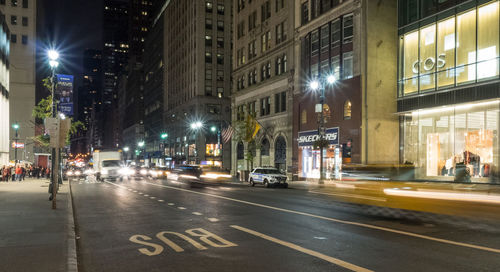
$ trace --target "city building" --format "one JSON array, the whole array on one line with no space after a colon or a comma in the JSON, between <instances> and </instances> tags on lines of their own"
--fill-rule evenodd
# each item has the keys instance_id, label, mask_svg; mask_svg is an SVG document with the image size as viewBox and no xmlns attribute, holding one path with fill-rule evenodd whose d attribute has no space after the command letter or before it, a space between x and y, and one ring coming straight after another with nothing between
<instances>
[{"instance_id":1,"label":"city building","mask_svg":"<svg viewBox=\"0 0 500 272\"><path fill-rule=\"evenodd\" d=\"M119 78L124 72L128 62L129 42L129 0L103 0L103 40L102 63L102 71L103 75L102 108L98 115L99 125L102 130L100 142L100 146L107 148L118 147L122 133L120 130L121 124L118 114L118 99L116 87L118 84Z\"/></svg>"},{"instance_id":2,"label":"city building","mask_svg":"<svg viewBox=\"0 0 500 272\"><path fill-rule=\"evenodd\" d=\"M9 121L10 121L9 116L10 115L9 108L9 83L10 77L9 73L10 67L9 61L10 43L10 32L4 14L0 12L0 53L1 57L0 64L0 116L3 116L0 119L0 167L9 163L9 150L11 145L10 136L11 127Z\"/></svg>"},{"instance_id":3,"label":"city building","mask_svg":"<svg viewBox=\"0 0 500 272\"><path fill-rule=\"evenodd\" d=\"M9 84L10 124L19 123L18 136L18 142L24 144L24 148L17 150L19 160L34 161L33 143L32 138L35 134L35 121L32 115L31 109L35 106L35 80L36 26L36 1L32 0L14 0L12 1L0 1L0 11L4 14L10 33L10 47L9 62L10 74ZM10 152L10 159L14 160L16 150L11 145Z\"/></svg>"},{"instance_id":4,"label":"city building","mask_svg":"<svg viewBox=\"0 0 500 272\"><path fill-rule=\"evenodd\" d=\"M499 23L499 1L401 1L399 3L398 26L399 48L395 49L399 53L397 86L397 110L400 115L400 162L416 165L416 179L430 179L450 181L463 176L464 171L468 170L473 182L498 182L499 150L498 134L499 130L500 89L499 80Z\"/></svg>"},{"instance_id":5,"label":"city building","mask_svg":"<svg viewBox=\"0 0 500 272\"><path fill-rule=\"evenodd\" d=\"M222 130L230 125L230 103L231 53L232 19L231 12L232 0L185 1L181 0L166 1L161 11L163 19L164 82L165 94L163 103L164 115L164 132L168 134L165 151L166 160L177 164L187 162L221 166L225 168L230 168L230 143L223 143L221 135Z\"/></svg>"},{"instance_id":6,"label":"city building","mask_svg":"<svg viewBox=\"0 0 500 272\"><path fill-rule=\"evenodd\" d=\"M291 174L293 136L292 132L293 122L293 116L294 64L294 35L295 7L293 1L284 1L256 0L252 1L234 0L233 6L234 12L233 48L232 122L236 132L232 142L232 168L233 174L249 171L258 166L274 166Z\"/></svg>"},{"instance_id":7,"label":"city building","mask_svg":"<svg viewBox=\"0 0 500 272\"><path fill-rule=\"evenodd\" d=\"M395 83L397 72L394 63L397 62L397 30L394 26L397 22L397 1L343 0L296 0L295 40L296 74L294 79L293 134L297 141L293 141L293 174L301 178L320 178L320 153L317 140L321 112L325 119L324 128L328 145L323 154L327 178L334 177L335 171L353 164L374 165L398 164L399 160L397 137L399 129L395 97L396 87ZM321 87L315 91L309 84L318 79ZM325 102L322 108L320 103L321 88L325 91ZM329 75L333 75L336 80L333 84L328 84L325 79Z\"/></svg>"},{"instance_id":8,"label":"city building","mask_svg":"<svg viewBox=\"0 0 500 272\"><path fill-rule=\"evenodd\" d=\"M145 77L144 88L144 121L145 149L146 155L153 164L160 165L165 165L164 157L164 146L168 138L168 133L161 139L161 135L165 132L164 128L163 115L164 108L163 106L165 94L164 89L164 78L165 74L164 67L164 42L163 38L164 32L164 17L161 12L155 19L145 41L145 48L143 57L144 61L144 73Z\"/></svg>"}]
</instances>

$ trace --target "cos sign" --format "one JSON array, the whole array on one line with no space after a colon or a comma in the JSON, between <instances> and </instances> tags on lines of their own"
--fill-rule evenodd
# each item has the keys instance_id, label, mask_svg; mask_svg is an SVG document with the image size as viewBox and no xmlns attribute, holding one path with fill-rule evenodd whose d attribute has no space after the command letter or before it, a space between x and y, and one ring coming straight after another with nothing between
<instances>
[{"instance_id":1,"label":"cos sign","mask_svg":"<svg viewBox=\"0 0 500 272\"><path fill-rule=\"evenodd\" d=\"M412 70L414 74L418 74L422 66L423 70L427 72L432 70L436 67L439 68L443 68L446 64L445 58L445 54L439 54L436 60L434 57L429 57L422 61L418 60L413 63L412 66Z\"/></svg>"}]
</instances>

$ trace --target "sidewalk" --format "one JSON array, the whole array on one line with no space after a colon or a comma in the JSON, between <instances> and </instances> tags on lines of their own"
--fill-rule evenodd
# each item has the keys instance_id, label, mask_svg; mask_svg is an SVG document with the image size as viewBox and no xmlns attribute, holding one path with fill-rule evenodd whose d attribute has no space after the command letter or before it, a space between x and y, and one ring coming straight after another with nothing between
<instances>
[{"instance_id":1,"label":"sidewalk","mask_svg":"<svg viewBox=\"0 0 500 272\"><path fill-rule=\"evenodd\" d=\"M67 271L76 269L76 265L70 265L69 259L76 264L74 241L70 241L74 229L71 203L68 184L61 185L57 198L57 210L52 210L52 202L48 200L48 189L49 181L45 179L28 179L21 182L0 182L0 271Z\"/></svg>"}]
</instances>

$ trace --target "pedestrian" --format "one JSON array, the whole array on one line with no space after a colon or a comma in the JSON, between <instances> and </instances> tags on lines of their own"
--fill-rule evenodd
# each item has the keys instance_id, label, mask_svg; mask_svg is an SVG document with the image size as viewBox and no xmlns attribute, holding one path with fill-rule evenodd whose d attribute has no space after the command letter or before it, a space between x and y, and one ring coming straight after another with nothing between
<instances>
[{"instance_id":1,"label":"pedestrian","mask_svg":"<svg viewBox=\"0 0 500 272\"><path fill-rule=\"evenodd\" d=\"M50 170L47 166L46 173L46 178L50 178Z\"/></svg>"},{"instance_id":2,"label":"pedestrian","mask_svg":"<svg viewBox=\"0 0 500 272\"><path fill-rule=\"evenodd\" d=\"M0 171L1 179L1 181L5 181L5 174L6 176L5 171L5 167L6 169L5 165L3 166L2 167Z\"/></svg>"},{"instance_id":3,"label":"pedestrian","mask_svg":"<svg viewBox=\"0 0 500 272\"><path fill-rule=\"evenodd\" d=\"M3 179L7 182L9 181L10 175L10 171L11 171L9 166L5 166L7 167L4 169L4 173L5 179Z\"/></svg>"},{"instance_id":4,"label":"pedestrian","mask_svg":"<svg viewBox=\"0 0 500 272\"><path fill-rule=\"evenodd\" d=\"M15 180L20 181L21 181L22 173L23 170L22 170L21 166L18 165L15 170Z\"/></svg>"},{"instance_id":5,"label":"pedestrian","mask_svg":"<svg viewBox=\"0 0 500 272\"><path fill-rule=\"evenodd\" d=\"M16 177L15 173L16 169L15 166L12 166L10 169L11 181L15 181L15 177Z\"/></svg>"},{"instance_id":6,"label":"pedestrian","mask_svg":"<svg viewBox=\"0 0 500 272\"><path fill-rule=\"evenodd\" d=\"M21 173L21 180L23 180L24 182L25 178L27 172L26 165L25 167L21 167L22 172Z\"/></svg>"}]
</instances>

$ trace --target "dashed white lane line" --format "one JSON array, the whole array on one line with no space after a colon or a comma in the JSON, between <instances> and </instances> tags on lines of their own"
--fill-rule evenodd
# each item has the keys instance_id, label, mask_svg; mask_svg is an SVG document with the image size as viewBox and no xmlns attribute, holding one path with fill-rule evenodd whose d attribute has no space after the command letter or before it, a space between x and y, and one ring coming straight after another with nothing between
<instances>
[{"instance_id":1,"label":"dashed white lane line","mask_svg":"<svg viewBox=\"0 0 500 272\"><path fill-rule=\"evenodd\" d=\"M307 249L295 244L278 239L255 231L239 226L235 225L231 225L231 227L236 229L253 235L264 239L301 252L318 258L334 264L353 271L365 272L369 272L373 270L371 270L355 265L333 257L328 256L313 250Z\"/></svg>"},{"instance_id":2,"label":"dashed white lane line","mask_svg":"<svg viewBox=\"0 0 500 272\"><path fill-rule=\"evenodd\" d=\"M211 222L217 222L220 221L216 218L206 218Z\"/></svg>"},{"instance_id":3,"label":"dashed white lane line","mask_svg":"<svg viewBox=\"0 0 500 272\"><path fill-rule=\"evenodd\" d=\"M184 207L178 207L178 209L183 210L187 209Z\"/></svg>"},{"instance_id":4,"label":"dashed white lane line","mask_svg":"<svg viewBox=\"0 0 500 272\"><path fill-rule=\"evenodd\" d=\"M148 197L150 195L148 194L144 194L145 197Z\"/></svg>"},{"instance_id":5,"label":"dashed white lane line","mask_svg":"<svg viewBox=\"0 0 500 272\"><path fill-rule=\"evenodd\" d=\"M144 193L140 192L138 194L142 195Z\"/></svg>"},{"instance_id":6,"label":"dashed white lane line","mask_svg":"<svg viewBox=\"0 0 500 272\"><path fill-rule=\"evenodd\" d=\"M196 212L192 212L193 215L198 215L198 216L202 215L202 213Z\"/></svg>"},{"instance_id":7,"label":"dashed white lane line","mask_svg":"<svg viewBox=\"0 0 500 272\"><path fill-rule=\"evenodd\" d=\"M170 206L176 205L173 203L168 203L169 207Z\"/></svg>"},{"instance_id":8,"label":"dashed white lane line","mask_svg":"<svg viewBox=\"0 0 500 272\"><path fill-rule=\"evenodd\" d=\"M137 193L137 190L133 190L134 193Z\"/></svg>"},{"instance_id":9,"label":"dashed white lane line","mask_svg":"<svg viewBox=\"0 0 500 272\"><path fill-rule=\"evenodd\" d=\"M158 202L164 202L164 200L160 199L159 198Z\"/></svg>"},{"instance_id":10,"label":"dashed white lane line","mask_svg":"<svg viewBox=\"0 0 500 272\"><path fill-rule=\"evenodd\" d=\"M159 184L149 183L151 182L144 182L147 184L170 189L180 191L222 199L258 207L270 209L287 213L295 214L324 220L343 224L356 226L376 230L388 232L427 240L442 243L485 251L497 253L500 253L500 249L477 245L473 244L454 241L410 232L373 225L352 221L343 220L309 213L299 211L276 207L258 203L238 199L207 193L199 192L181 188ZM110 183L116 186L120 186L119 184Z\"/></svg>"},{"instance_id":11,"label":"dashed white lane line","mask_svg":"<svg viewBox=\"0 0 500 272\"><path fill-rule=\"evenodd\" d=\"M157 198L153 196L151 197L150 198L150 199L154 199Z\"/></svg>"}]
</instances>

